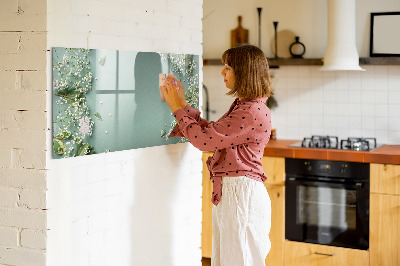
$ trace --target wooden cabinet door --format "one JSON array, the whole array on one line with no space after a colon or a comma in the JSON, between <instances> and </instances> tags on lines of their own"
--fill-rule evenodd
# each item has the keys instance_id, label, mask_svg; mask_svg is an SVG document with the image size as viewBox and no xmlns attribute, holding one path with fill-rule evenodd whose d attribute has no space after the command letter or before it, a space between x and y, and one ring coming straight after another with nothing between
<instances>
[{"instance_id":1,"label":"wooden cabinet door","mask_svg":"<svg viewBox=\"0 0 400 266\"><path fill-rule=\"evenodd\" d=\"M368 251L345 248L321 245L290 241L286 240L284 244L285 246L285 260L284 265L287 266L369 266L369 255Z\"/></svg>"},{"instance_id":2,"label":"wooden cabinet door","mask_svg":"<svg viewBox=\"0 0 400 266\"><path fill-rule=\"evenodd\" d=\"M284 185L285 183L285 158L281 157L277 157L263 156L261 163L262 161L264 171L268 178L267 179L265 183L267 184L280 185Z\"/></svg>"},{"instance_id":3,"label":"wooden cabinet door","mask_svg":"<svg viewBox=\"0 0 400 266\"><path fill-rule=\"evenodd\" d=\"M371 193L379 193L396 195L400 195L400 165L380 164L374 164L370 163L370 189Z\"/></svg>"},{"instance_id":4,"label":"wooden cabinet door","mask_svg":"<svg viewBox=\"0 0 400 266\"><path fill-rule=\"evenodd\" d=\"M212 153L205 152L202 159L203 163L203 179L202 184L203 188L202 197L202 233L201 237L202 247L202 257L211 258L212 250L212 207L213 205L211 201L212 191L212 182L210 182L210 175L207 167L206 162L209 156L212 156Z\"/></svg>"},{"instance_id":5,"label":"wooden cabinet door","mask_svg":"<svg viewBox=\"0 0 400 266\"><path fill-rule=\"evenodd\" d=\"M285 225L284 221L285 215L284 209L285 211L285 186L277 186L273 185L265 184L271 201L271 228L269 236L271 243L271 249L268 254L266 258L266 266L272 266L283 265L284 236L285 232Z\"/></svg>"},{"instance_id":6,"label":"wooden cabinet door","mask_svg":"<svg viewBox=\"0 0 400 266\"><path fill-rule=\"evenodd\" d=\"M376 194L372 193L370 197L370 256L371 266L378 266L382 265L387 266L396 266L400 265L400 196L394 195L390 195Z\"/></svg>"}]
</instances>

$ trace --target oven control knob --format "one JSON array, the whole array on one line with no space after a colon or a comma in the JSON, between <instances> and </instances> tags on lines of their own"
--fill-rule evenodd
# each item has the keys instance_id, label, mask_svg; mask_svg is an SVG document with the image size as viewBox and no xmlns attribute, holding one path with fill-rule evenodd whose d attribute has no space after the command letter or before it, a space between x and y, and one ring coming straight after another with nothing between
<instances>
[{"instance_id":1,"label":"oven control knob","mask_svg":"<svg viewBox=\"0 0 400 266\"><path fill-rule=\"evenodd\" d=\"M341 174L344 174L346 171L348 165L346 164L342 164L340 171Z\"/></svg>"},{"instance_id":2,"label":"oven control knob","mask_svg":"<svg viewBox=\"0 0 400 266\"><path fill-rule=\"evenodd\" d=\"M311 171L312 169L311 162L305 162L305 167L307 171Z\"/></svg>"}]
</instances>

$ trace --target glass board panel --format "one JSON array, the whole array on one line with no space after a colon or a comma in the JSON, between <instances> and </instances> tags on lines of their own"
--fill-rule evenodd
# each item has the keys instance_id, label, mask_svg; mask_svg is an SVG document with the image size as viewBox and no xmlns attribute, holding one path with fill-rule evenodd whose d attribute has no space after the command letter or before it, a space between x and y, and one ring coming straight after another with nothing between
<instances>
[{"instance_id":1,"label":"glass board panel","mask_svg":"<svg viewBox=\"0 0 400 266\"><path fill-rule=\"evenodd\" d=\"M153 52L143 52L56 47L52 49L53 79L52 101L53 105L53 159L61 158L147 147L171 144L187 141L183 138L174 138L168 139L168 135L176 123L166 103L160 100L159 74L172 74L182 82L185 87L187 101L193 108L198 108L199 83L199 56L184 54L165 54Z\"/></svg>"}]
</instances>

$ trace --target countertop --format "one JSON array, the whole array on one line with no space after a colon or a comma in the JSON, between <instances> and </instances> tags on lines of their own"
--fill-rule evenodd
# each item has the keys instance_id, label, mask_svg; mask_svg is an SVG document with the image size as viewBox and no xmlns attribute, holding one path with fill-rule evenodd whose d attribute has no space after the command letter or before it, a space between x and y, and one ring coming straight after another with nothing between
<instances>
[{"instance_id":1,"label":"countertop","mask_svg":"<svg viewBox=\"0 0 400 266\"><path fill-rule=\"evenodd\" d=\"M288 145L302 141L300 140L270 140L264 151L264 156L271 156L291 158L313 159L320 160L326 160L373 163L394 164L400 165L400 145L383 145L371 151L366 152L366 151L339 150L331 149L307 148L295 147L291 147Z\"/></svg>"}]
</instances>

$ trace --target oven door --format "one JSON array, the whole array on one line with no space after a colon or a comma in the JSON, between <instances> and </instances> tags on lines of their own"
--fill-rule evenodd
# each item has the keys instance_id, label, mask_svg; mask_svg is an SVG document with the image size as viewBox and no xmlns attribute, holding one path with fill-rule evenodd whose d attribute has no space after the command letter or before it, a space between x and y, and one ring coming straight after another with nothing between
<instances>
[{"instance_id":1,"label":"oven door","mask_svg":"<svg viewBox=\"0 0 400 266\"><path fill-rule=\"evenodd\" d=\"M369 187L368 183L353 183L322 181L317 179L312 181L304 178L286 176L286 201L285 212L286 218L285 229L286 239L296 241L360 249L367 250L369 245Z\"/></svg>"}]
</instances>

